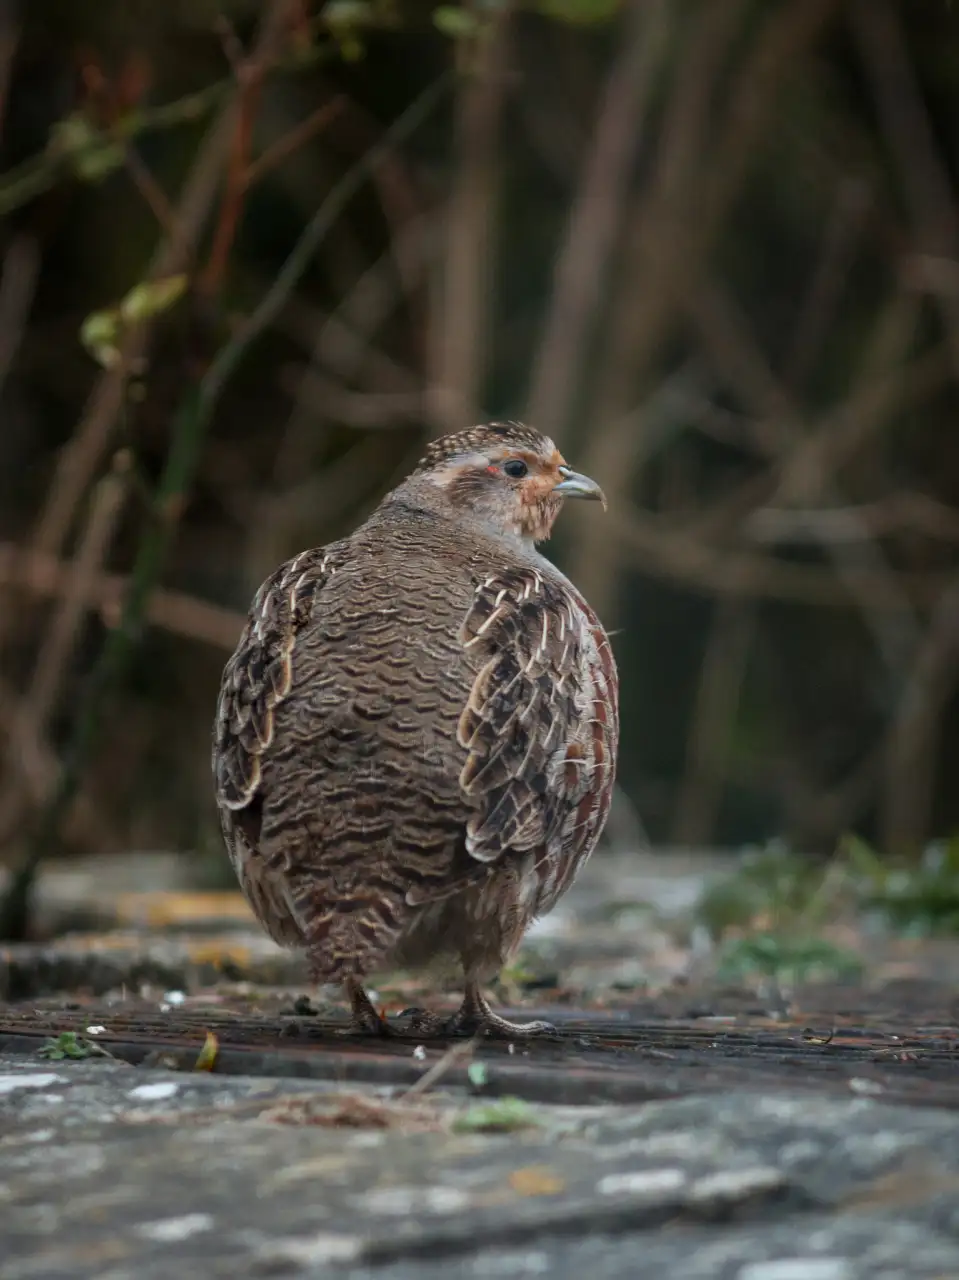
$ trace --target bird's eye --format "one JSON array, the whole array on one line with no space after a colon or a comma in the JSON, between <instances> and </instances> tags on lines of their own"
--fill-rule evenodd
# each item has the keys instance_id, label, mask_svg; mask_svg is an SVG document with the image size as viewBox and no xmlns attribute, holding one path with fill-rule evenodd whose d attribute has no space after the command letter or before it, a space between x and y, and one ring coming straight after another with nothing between
<instances>
[{"instance_id":1,"label":"bird's eye","mask_svg":"<svg viewBox=\"0 0 959 1280\"><path fill-rule=\"evenodd\" d=\"M503 465L503 471L509 477L517 479L525 477L528 473L528 467L526 463L519 459L513 459L506 461Z\"/></svg>"}]
</instances>

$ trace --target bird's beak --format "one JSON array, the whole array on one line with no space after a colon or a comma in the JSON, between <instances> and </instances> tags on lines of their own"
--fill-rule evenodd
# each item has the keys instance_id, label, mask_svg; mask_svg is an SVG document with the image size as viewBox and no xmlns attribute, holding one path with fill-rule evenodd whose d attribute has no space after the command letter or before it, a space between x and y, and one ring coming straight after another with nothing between
<instances>
[{"instance_id":1,"label":"bird's beak","mask_svg":"<svg viewBox=\"0 0 959 1280\"><path fill-rule=\"evenodd\" d=\"M598 484L590 478L574 471L566 465L562 465L557 469L562 477L561 482L555 485L552 492L567 497L571 497L596 500L601 502L605 511L607 504L604 493Z\"/></svg>"}]
</instances>

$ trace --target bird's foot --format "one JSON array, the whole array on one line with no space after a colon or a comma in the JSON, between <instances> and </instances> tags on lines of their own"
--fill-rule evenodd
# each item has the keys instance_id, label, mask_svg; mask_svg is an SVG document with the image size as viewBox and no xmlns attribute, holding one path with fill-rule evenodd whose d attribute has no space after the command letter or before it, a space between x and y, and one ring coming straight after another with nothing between
<instances>
[{"instance_id":1,"label":"bird's foot","mask_svg":"<svg viewBox=\"0 0 959 1280\"><path fill-rule=\"evenodd\" d=\"M514 1023L493 1011L487 999L475 985L468 984L464 1001L457 1013L446 1021L443 1032L448 1035L467 1035L484 1034L491 1037L512 1040L529 1038L541 1035L555 1034L556 1026L544 1020L536 1020L526 1023Z\"/></svg>"},{"instance_id":2,"label":"bird's foot","mask_svg":"<svg viewBox=\"0 0 959 1280\"><path fill-rule=\"evenodd\" d=\"M390 1037L396 1034L383 1015L375 1008L360 982L354 979L348 979L345 984L351 1007L351 1020L344 1034L384 1037Z\"/></svg>"},{"instance_id":3,"label":"bird's foot","mask_svg":"<svg viewBox=\"0 0 959 1280\"><path fill-rule=\"evenodd\" d=\"M401 1011L396 1017L404 1024L404 1034L408 1036L429 1039L441 1037L445 1034L446 1019L430 1010L419 1007L410 1007Z\"/></svg>"}]
</instances>

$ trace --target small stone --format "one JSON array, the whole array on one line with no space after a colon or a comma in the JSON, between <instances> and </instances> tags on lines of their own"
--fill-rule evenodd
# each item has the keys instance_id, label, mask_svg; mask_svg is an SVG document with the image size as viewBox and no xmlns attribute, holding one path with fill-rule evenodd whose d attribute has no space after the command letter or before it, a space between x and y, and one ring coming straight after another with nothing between
<instances>
[{"instance_id":1,"label":"small stone","mask_svg":"<svg viewBox=\"0 0 959 1280\"><path fill-rule=\"evenodd\" d=\"M427 1187L395 1187L371 1190L363 1201L364 1209L379 1214L387 1214L405 1217L420 1212L443 1214L460 1212L466 1208L469 1202L468 1194L456 1188L444 1186Z\"/></svg>"},{"instance_id":2,"label":"small stone","mask_svg":"<svg viewBox=\"0 0 959 1280\"><path fill-rule=\"evenodd\" d=\"M38 1089L45 1088L52 1084L62 1082L64 1077L50 1072L46 1073L35 1073L0 1075L0 1096L18 1089Z\"/></svg>"},{"instance_id":3,"label":"small stone","mask_svg":"<svg viewBox=\"0 0 959 1280\"><path fill-rule=\"evenodd\" d=\"M845 1260L838 1258L794 1258L752 1263L741 1268L735 1280L853 1280L854 1272Z\"/></svg>"},{"instance_id":4,"label":"small stone","mask_svg":"<svg viewBox=\"0 0 959 1280\"><path fill-rule=\"evenodd\" d=\"M602 1195L623 1195L644 1196L675 1192L684 1187L687 1181L685 1173L681 1169L667 1168L611 1174L602 1178L597 1185L597 1191Z\"/></svg>"},{"instance_id":5,"label":"small stone","mask_svg":"<svg viewBox=\"0 0 959 1280\"><path fill-rule=\"evenodd\" d=\"M152 1082L134 1087L129 1093L129 1097L147 1101L156 1101L173 1097L179 1090L179 1084L172 1082Z\"/></svg>"},{"instance_id":6,"label":"small stone","mask_svg":"<svg viewBox=\"0 0 959 1280\"><path fill-rule=\"evenodd\" d=\"M751 1168L732 1170L721 1170L698 1179L690 1190L690 1201L698 1204L720 1201L743 1201L784 1188L789 1184L780 1170L770 1167L758 1166Z\"/></svg>"},{"instance_id":7,"label":"small stone","mask_svg":"<svg viewBox=\"0 0 959 1280\"><path fill-rule=\"evenodd\" d=\"M883 1086L878 1082L865 1078L860 1078L856 1077L849 1080L849 1087L851 1091L857 1094L865 1096L879 1095L884 1092Z\"/></svg>"},{"instance_id":8,"label":"small stone","mask_svg":"<svg viewBox=\"0 0 959 1280\"><path fill-rule=\"evenodd\" d=\"M214 1219L207 1213L195 1213L142 1224L135 1228L136 1233L142 1237L163 1243L172 1243L184 1240L198 1233L210 1230L214 1224Z\"/></svg>"},{"instance_id":9,"label":"small stone","mask_svg":"<svg viewBox=\"0 0 959 1280\"><path fill-rule=\"evenodd\" d=\"M258 1252L258 1263L269 1266L277 1261L312 1267L332 1263L345 1263L354 1261L362 1254L363 1240L357 1237L320 1232L310 1236L293 1237L272 1241Z\"/></svg>"}]
</instances>

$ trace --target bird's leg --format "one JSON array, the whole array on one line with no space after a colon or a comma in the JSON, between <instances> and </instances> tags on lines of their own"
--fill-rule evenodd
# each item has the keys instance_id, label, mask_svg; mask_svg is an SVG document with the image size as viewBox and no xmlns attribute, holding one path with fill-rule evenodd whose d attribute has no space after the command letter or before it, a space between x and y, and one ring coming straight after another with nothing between
<instances>
[{"instance_id":1,"label":"bird's leg","mask_svg":"<svg viewBox=\"0 0 959 1280\"><path fill-rule=\"evenodd\" d=\"M390 1027L374 1007L361 982L352 976L343 982L351 1005L352 1015L348 1033L353 1034L359 1033L380 1036L388 1036L392 1033Z\"/></svg>"},{"instance_id":2,"label":"bird's leg","mask_svg":"<svg viewBox=\"0 0 959 1280\"><path fill-rule=\"evenodd\" d=\"M467 977L463 1002L459 1010L447 1022L444 1029L447 1034L471 1034L482 1031L496 1038L516 1039L555 1032L556 1028L548 1022L540 1020L524 1023L513 1023L493 1011L477 980Z\"/></svg>"}]
</instances>

